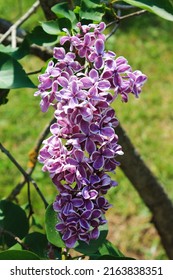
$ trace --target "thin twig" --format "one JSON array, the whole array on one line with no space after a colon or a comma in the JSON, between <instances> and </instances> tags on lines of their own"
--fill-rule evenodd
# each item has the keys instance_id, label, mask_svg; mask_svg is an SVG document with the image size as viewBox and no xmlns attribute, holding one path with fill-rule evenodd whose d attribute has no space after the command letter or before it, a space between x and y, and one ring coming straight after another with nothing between
<instances>
[{"instance_id":1,"label":"thin twig","mask_svg":"<svg viewBox=\"0 0 173 280\"><path fill-rule=\"evenodd\" d=\"M46 200L40 190L36 183L31 177L21 166L15 159L11 154L2 144L1 142L0 144L0 149L10 160L17 168L21 173L24 177L25 178L25 182L31 182L34 186L36 190L40 196L43 202L44 202L45 208L47 208L48 204Z\"/></svg>"},{"instance_id":2,"label":"thin twig","mask_svg":"<svg viewBox=\"0 0 173 280\"><path fill-rule=\"evenodd\" d=\"M49 122L41 133L35 145L31 151L30 150L29 157L28 168L26 171L26 173L30 176L31 176L35 168L37 163L37 159L38 153L44 139L46 138L50 131L50 125L54 123L55 119L54 118ZM27 181L25 177L24 178L20 183L18 183L8 196L7 199L13 201L20 192L21 190L24 186Z\"/></svg>"},{"instance_id":3,"label":"thin twig","mask_svg":"<svg viewBox=\"0 0 173 280\"><path fill-rule=\"evenodd\" d=\"M115 23L115 25L111 31L106 37L106 40L108 40L117 30L119 26L119 23L121 22L118 21L113 22ZM117 16L119 16L120 18L121 14L121 10L119 9L117 12Z\"/></svg>"},{"instance_id":4,"label":"thin twig","mask_svg":"<svg viewBox=\"0 0 173 280\"><path fill-rule=\"evenodd\" d=\"M23 243L21 239L13 234L13 233L7 230L5 230L5 229L0 227L0 236L4 234L8 235L14 239L18 244L20 244L23 249L28 250L29 249L27 245Z\"/></svg>"},{"instance_id":5,"label":"thin twig","mask_svg":"<svg viewBox=\"0 0 173 280\"><path fill-rule=\"evenodd\" d=\"M107 24L106 28L107 26L107 28L111 26L112 25L117 23L117 24L121 22L119 21L121 21L128 18L135 16L138 16L143 14L148 11L144 10L140 10L138 11L137 11L133 13L128 14L123 16L116 15L116 16L115 20L114 20Z\"/></svg>"},{"instance_id":6,"label":"thin twig","mask_svg":"<svg viewBox=\"0 0 173 280\"><path fill-rule=\"evenodd\" d=\"M11 34L14 29L16 29L23 23L35 12L38 7L39 7L40 3L39 1L36 1L28 11L18 20L9 28L5 34L1 37L0 42L1 43Z\"/></svg>"},{"instance_id":7,"label":"thin twig","mask_svg":"<svg viewBox=\"0 0 173 280\"><path fill-rule=\"evenodd\" d=\"M28 198L29 210L28 221L30 218L34 213L31 200L30 184L30 183L28 180L27 185L27 190Z\"/></svg>"},{"instance_id":8,"label":"thin twig","mask_svg":"<svg viewBox=\"0 0 173 280\"><path fill-rule=\"evenodd\" d=\"M137 11L133 13L132 13L122 16L118 17L120 16L116 16L117 20L121 21L122 20L135 16L138 16L143 14L147 12L146 10L141 10Z\"/></svg>"},{"instance_id":9,"label":"thin twig","mask_svg":"<svg viewBox=\"0 0 173 280\"><path fill-rule=\"evenodd\" d=\"M36 44L32 44L30 47L29 52L29 54L35 55L35 56L40 58L41 60L46 61L52 57L53 56L53 52L52 49L41 46L37 46ZM16 37L16 42L19 48L23 41L24 40L18 37ZM4 43L10 44L12 42L12 38L10 35L9 37L5 39ZM1 32L0 35L0 39L1 39L3 35Z\"/></svg>"}]
</instances>

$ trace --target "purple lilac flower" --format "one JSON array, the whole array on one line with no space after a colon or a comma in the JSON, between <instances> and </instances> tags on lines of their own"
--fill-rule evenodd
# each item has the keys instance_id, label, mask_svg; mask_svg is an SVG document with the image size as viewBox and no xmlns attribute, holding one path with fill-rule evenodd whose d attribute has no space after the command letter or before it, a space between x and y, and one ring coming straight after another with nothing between
<instances>
[{"instance_id":1,"label":"purple lilac flower","mask_svg":"<svg viewBox=\"0 0 173 280\"><path fill-rule=\"evenodd\" d=\"M43 142L44 146L41 148L38 159L43 165L42 170L49 172L52 181L58 190L58 194L53 205L54 209L57 214L57 221L56 229L62 234L62 238L68 248L74 247L76 242L79 240L89 243L91 239L96 239L100 236L99 227L106 222L104 215L111 205L109 203L104 196L111 187L116 187L117 183L111 179L107 172L113 172L119 164L115 157L123 154L122 148L118 143L118 137L115 132L118 122L114 111L110 106L119 93L123 101L127 103L130 92L137 98L141 92L142 87L146 80L146 76L139 70L133 72L127 60L123 57L116 57L115 53L105 50L105 36L103 32L106 26L103 22L97 24L82 25L78 23L79 32L71 36L68 30L64 29L67 34L60 39L60 43L61 47L55 47L53 53L53 60L48 63L46 71L39 76L39 83L38 90L35 95L40 95L41 99L40 105L43 112L46 112L51 105L54 109L56 122L50 126L51 136ZM62 46L70 43L69 53Z\"/></svg>"}]
</instances>

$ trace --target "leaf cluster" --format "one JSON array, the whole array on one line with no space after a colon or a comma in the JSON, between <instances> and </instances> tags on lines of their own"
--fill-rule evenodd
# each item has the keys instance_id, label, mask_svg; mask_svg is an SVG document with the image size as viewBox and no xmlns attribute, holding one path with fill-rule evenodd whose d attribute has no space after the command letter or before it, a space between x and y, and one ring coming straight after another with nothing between
<instances>
[{"instance_id":1,"label":"leaf cluster","mask_svg":"<svg viewBox=\"0 0 173 280\"><path fill-rule=\"evenodd\" d=\"M35 260L40 259L73 259L67 251L64 243L61 238L61 235L56 231L55 227L57 223L57 216L53 209L52 205L49 205L46 210L45 219L45 234L37 231L31 232L31 226L29 223L29 219L27 218L25 210L18 205L11 202L7 200L0 200L0 246L2 250L0 253L0 260L5 259L7 260L10 259L18 260L27 259ZM94 241L91 241L89 245L81 241L77 243L73 250L81 254L78 258L82 257L83 258L88 257L92 260L105 259L127 259L113 244L106 239L108 229L105 225L100 228L100 235L98 239Z\"/></svg>"}]
</instances>

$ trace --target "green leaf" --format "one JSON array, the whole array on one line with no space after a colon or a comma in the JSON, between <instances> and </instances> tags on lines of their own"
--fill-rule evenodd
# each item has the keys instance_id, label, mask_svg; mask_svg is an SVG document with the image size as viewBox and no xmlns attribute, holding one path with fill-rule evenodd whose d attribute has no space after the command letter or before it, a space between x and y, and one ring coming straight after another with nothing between
<instances>
[{"instance_id":1,"label":"green leaf","mask_svg":"<svg viewBox=\"0 0 173 280\"><path fill-rule=\"evenodd\" d=\"M19 48L13 48L10 46L5 46L1 44L0 45L0 52L9 54L10 55L14 58L18 60L19 59L23 58L25 55L29 54L30 46L30 44L27 38L27 35L21 44Z\"/></svg>"},{"instance_id":2,"label":"green leaf","mask_svg":"<svg viewBox=\"0 0 173 280\"><path fill-rule=\"evenodd\" d=\"M73 26L68 18L60 18L59 20L58 18L59 26L59 27L62 33L62 30L64 33L63 29L66 28L70 31L72 28L72 27L75 28L75 25ZM66 35L65 32L64 34Z\"/></svg>"},{"instance_id":3,"label":"green leaf","mask_svg":"<svg viewBox=\"0 0 173 280\"><path fill-rule=\"evenodd\" d=\"M47 34L49 33L45 32L41 26L36 26L32 31L31 33L27 35L29 40L30 40L30 42L41 46L44 45L55 44L57 41L57 35Z\"/></svg>"},{"instance_id":4,"label":"green leaf","mask_svg":"<svg viewBox=\"0 0 173 280\"><path fill-rule=\"evenodd\" d=\"M79 12L80 17L81 19L85 19L90 20L94 22L99 22L101 21L104 14L103 6L104 5L100 4L100 1L94 0L82 0L81 3L81 8Z\"/></svg>"},{"instance_id":5,"label":"green leaf","mask_svg":"<svg viewBox=\"0 0 173 280\"><path fill-rule=\"evenodd\" d=\"M20 64L10 55L6 53L0 52L0 88L3 89L22 88L36 88L36 87L33 83L28 77Z\"/></svg>"},{"instance_id":6,"label":"green leaf","mask_svg":"<svg viewBox=\"0 0 173 280\"><path fill-rule=\"evenodd\" d=\"M18 236L21 240L28 233L29 227L29 223L24 210L19 206L9 201L5 200L1 200L0 203L0 244L5 244L9 247L14 245L17 241L13 238ZM10 236L13 235L14 237Z\"/></svg>"},{"instance_id":7,"label":"green leaf","mask_svg":"<svg viewBox=\"0 0 173 280\"><path fill-rule=\"evenodd\" d=\"M100 247L98 249L96 253L91 255L90 258L92 260L96 260L102 258L103 256L107 257L108 256L115 259L117 258L124 257L124 256L111 242L106 239L102 242L102 243Z\"/></svg>"},{"instance_id":8,"label":"green leaf","mask_svg":"<svg viewBox=\"0 0 173 280\"><path fill-rule=\"evenodd\" d=\"M75 247L73 248L77 251L85 255L90 255L98 251L98 249L103 243L106 238L108 231L108 229L107 224L105 224L99 227L100 233L100 235L98 239L96 240L91 240L89 244L86 244L86 243L82 241L78 241Z\"/></svg>"},{"instance_id":9,"label":"green leaf","mask_svg":"<svg viewBox=\"0 0 173 280\"><path fill-rule=\"evenodd\" d=\"M42 27L45 32L49 34L55 35L59 35L59 34L61 31L59 27L59 23L58 20L52 20L50 21L42 22Z\"/></svg>"},{"instance_id":10,"label":"green leaf","mask_svg":"<svg viewBox=\"0 0 173 280\"><path fill-rule=\"evenodd\" d=\"M65 18L69 19L72 24L74 24L76 21L76 17L74 12L69 9L68 2L64 2L57 4L50 9L55 13L58 18Z\"/></svg>"},{"instance_id":11,"label":"green leaf","mask_svg":"<svg viewBox=\"0 0 173 280\"><path fill-rule=\"evenodd\" d=\"M0 52L7 53L11 53L15 52L18 48L13 48L10 46L5 46L2 44L0 44Z\"/></svg>"},{"instance_id":12,"label":"green leaf","mask_svg":"<svg viewBox=\"0 0 173 280\"><path fill-rule=\"evenodd\" d=\"M53 208L52 204L47 207L45 217L45 225L46 233L48 241L57 247L62 248L66 247L63 241L62 240L60 233L55 229L56 225L58 222L57 214L53 209Z\"/></svg>"},{"instance_id":13,"label":"green leaf","mask_svg":"<svg viewBox=\"0 0 173 280\"><path fill-rule=\"evenodd\" d=\"M29 251L11 250L6 250L8 251L4 251L0 253L0 260L40 260L39 256L38 256L35 254Z\"/></svg>"},{"instance_id":14,"label":"green leaf","mask_svg":"<svg viewBox=\"0 0 173 280\"><path fill-rule=\"evenodd\" d=\"M26 36L25 37L18 49L16 50L12 53L11 52L12 57L18 60L23 58L25 56L29 54L30 52L30 45L33 43L28 39L28 35Z\"/></svg>"},{"instance_id":15,"label":"green leaf","mask_svg":"<svg viewBox=\"0 0 173 280\"><path fill-rule=\"evenodd\" d=\"M47 241L46 235L43 234L39 232L35 232L28 234L24 239L24 243L29 249L31 251L38 255L39 257L43 258L47 257L48 243L48 239Z\"/></svg>"},{"instance_id":16,"label":"green leaf","mask_svg":"<svg viewBox=\"0 0 173 280\"><path fill-rule=\"evenodd\" d=\"M21 244L17 243L8 249L11 250L26 250L26 249L36 254L41 258L43 259L47 259L48 245L48 241L45 234L43 234L39 232L33 232L29 234L23 239L22 240L22 244L27 248L22 248Z\"/></svg>"},{"instance_id":17,"label":"green leaf","mask_svg":"<svg viewBox=\"0 0 173 280\"><path fill-rule=\"evenodd\" d=\"M172 21L173 21L173 1L167 0L142 0L138 1L134 0L125 0L123 1L131 5L135 6L153 13L167 20Z\"/></svg>"},{"instance_id":18,"label":"green leaf","mask_svg":"<svg viewBox=\"0 0 173 280\"><path fill-rule=\"evenodd\" d=\"M124 257L124 255L109 241L107 240L106 239L98 249L98 251L100 255L111 255L117 257Z\"/></svg>"},{"instance_id":19,"label":"green leaf","mask_svg":"<svg viewBox=\"0 0 173 280\"><path fill-rule=\"evenodd\" d=\"M67 18L61 18L55 21L50 21L44 22L42 23L42 27L45 32L49 34L54 34L55 36L55 34L59 36L66 35L66 34L63 30L63 28L67 28L69 31L72 27L70 20Z\"/></svg>"}]
</instances>

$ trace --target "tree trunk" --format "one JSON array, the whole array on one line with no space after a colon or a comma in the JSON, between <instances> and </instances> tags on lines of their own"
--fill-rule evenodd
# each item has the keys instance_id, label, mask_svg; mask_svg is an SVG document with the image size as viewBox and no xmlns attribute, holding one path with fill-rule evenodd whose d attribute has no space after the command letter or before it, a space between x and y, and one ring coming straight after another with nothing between
<instances>
[{"instance_id":1,"label":"tree trunk","mask_svg":"<svg viewBox=\"0 0 173 280\"><path fill-rule=\"evenodd\" d=\"M165 192L163 187L154 176L150 170L141 158L137 152L135 148L126 134L122 127L120 125L116 128L116 132L119 137L119 143L123 146L124 155L120 157L119 162L120 160L121 165L120 167L136 189L143 200L150 210L153 216L152 222L153 222L161 238L162 243L169 258L173 260L173 205L171 200L170 200Z\"/></svg>"}]
</instances>

